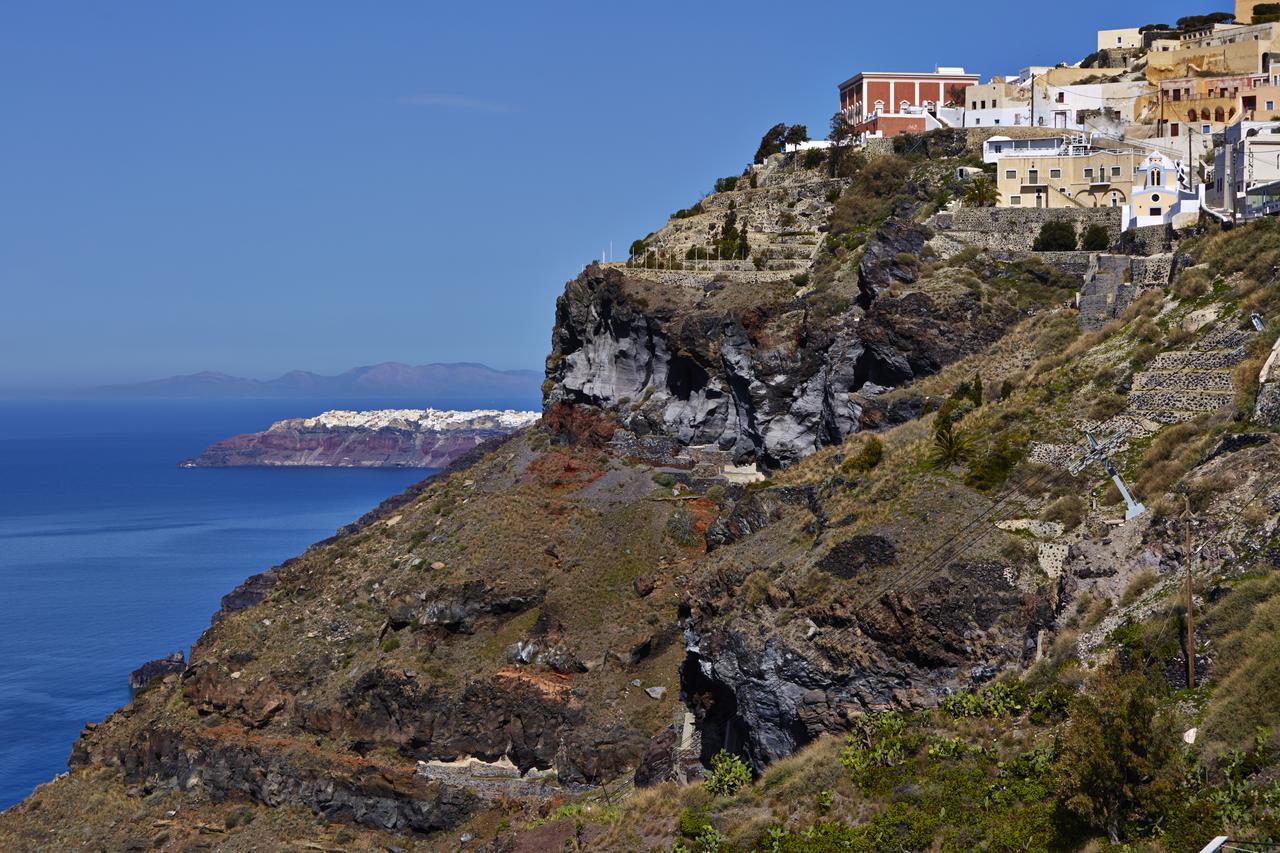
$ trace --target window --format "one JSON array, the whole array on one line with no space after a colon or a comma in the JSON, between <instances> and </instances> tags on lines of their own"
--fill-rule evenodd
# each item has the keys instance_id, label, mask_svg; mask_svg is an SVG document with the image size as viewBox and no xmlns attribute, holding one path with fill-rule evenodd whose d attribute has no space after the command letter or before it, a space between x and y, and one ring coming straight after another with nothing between
<instances>
[{"instance_id":1,"label":"window","mask_svg":"<svg viewBox=\"0 0 1280 853\"><path fill-rule=\"evenodd\" d=\"M1027 185L1034 185L1038 184L1038 179L1039 171L1036 169L1029 169L1027 176Z\"/></svg>"},{"instance_id":2,"label":"window","mask_svg":"<svg viewBox=\"0 0 1280 853\"><path fill-rule=\"evenodd\" d=\"M1050 169L1050 179L1061 179L1062 175L1062 169Z\"/></svg>"},{"instance_id":3,"label":"window","mask_svg":"<svg viewBox=\"0 0 1280 853\"><path fill-rule=\"evenodd\" d=\"M1057 103L1065 103L1065 92L1057 92Z\"/></svg>"},{"instance_id":4,"label":"window","mask_svg":"<svg viewBox=\"0 0 1280 853\"><path fill-rule=\"evenodd\" d=\"M1150 210L1150 216L1162 216L1162 208L1158 207L1151 207Z\"/></svg>"},{"instance_id":5,"label":"window","mask_svg":"<svg viewBox=\"0 0 1280 853\"><path fill-rule=\"evenodd\" d=\"M1202 125L1201 133L1206 135L1211 133L1211 126L1207 124Z\"/></svg>"},{"instance_id":6,"label":"window","mask_svg":"<svg viewBox=\"0 0 1280 853\"><path fill-rule=\"evenodd\" d=\"M1180 135L1180 126L1178 122L1173 122L1170 126L1170 136L1176 137Z\"/></svg>"},{"instance_id":7,"label":"window","mask_svg":"<svg viewBox=\"0 0 1280 853\"><path fill-rule=\"evenodd\" d=\"M1017 172L1013 169L1008 169L1005 174L1007 180L1013 180L1017 178Z\"/></svg>"},{"instance_id":8,"label":"window","mask_svg":"<svg viewBox=\"0 0 1280 853\"><path fill-rule=\"evenodd\" d=\"M999 125L1001 124L1001 120L997 118L993 121L994 125Z\"/></svg>"},{"instance_id":9,"label":"window","mask_svg":"<svg viewBox=\"0 0 1280 853\"><path fill-rule=\"evenodd\" d=\"M1112 177L1117 177L1117 178L1121 176L1121 167L1117 166L1112 166L1111 173Z\"/></svg>"},{"instance_id":10,"label":"window","mask_svg":"<svg viewBox=\"0 0 1280 853\"><path fill-rule=\"evenodd\" d=\"M1265 108L1268 112L1275 109L1274 105L1274 101L1269 100L1265 102Z\"/></svg>"},{"instance_id":11,"label":"window","mask_svg":"<svg viewBox=\"0 0 1280 853\"><path fill-rule=\"evenodd\" d=\"M1013 206L1021 206L1021 197L1016 195L1010 197L1010 204Z\"/></svg>"},{"instance_id":12,"label":"window","mask_svg":"<svg viewBox=\"0 0 1280 853\"><path fill-rule=\"evenodd\" d=\"M1094 174L1093 168L1086 168L1084 171L1084 177L1088 179L1092 179Z\"/></svg>"}]
</instances>

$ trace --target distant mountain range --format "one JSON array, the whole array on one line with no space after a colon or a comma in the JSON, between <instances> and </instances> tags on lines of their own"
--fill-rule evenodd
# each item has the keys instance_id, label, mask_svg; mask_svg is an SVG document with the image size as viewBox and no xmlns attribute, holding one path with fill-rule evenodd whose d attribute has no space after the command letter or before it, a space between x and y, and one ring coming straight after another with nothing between
<instances>
[{"instance_id":1,"label":"distant mountain range","mask_svg":"<svg viewBox=\"0 0 1280 853\"><path fill-rule=\"evenodd\" d=\"M391 362L359 367L331 377L298 369L271 380L255 380L212 371L134 383L101 386L86 389L77 395L103 399L327 399L383 401L413 399L438 408L540 408L542 374L529 370L497 370L478 363L460 363L413 365Z\"/></svg>"}]
</instances>

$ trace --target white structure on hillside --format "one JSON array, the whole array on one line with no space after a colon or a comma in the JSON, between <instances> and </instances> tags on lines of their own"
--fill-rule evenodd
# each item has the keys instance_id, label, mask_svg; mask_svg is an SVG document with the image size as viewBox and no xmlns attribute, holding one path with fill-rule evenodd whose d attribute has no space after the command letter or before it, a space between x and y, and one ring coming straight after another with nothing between
<instances>
[{"instance_id":1,"label":"white structure on hillside","mask_svg":"<svg viewBox=\"0 0 1280 853\"><path fill-rule=\"evenodd\" d=\"M1083 134L1074 133L1048 136L1039 138L1013 139L1006 136L993 136L983 143L983 162L989 164L994 164L1005 158L1014 157L1037 157L1060 156L1074 146L1085 146L1088 142Z\"/></svg>"},{"instance_id":2,"label":"white structure on hillside","mask_svg":"<svg viewBox=\"0 0 1280 853\"><path fill-rule=\"evenodd\" d=\"M1188 227L1198 220L1202 204L1203 184L1197 192L1186 188L1182 165L1161 153L1153 153L1146 157L1137 168L1129 202L1122 209L1122 230L1146 226L1171 225L1176 228Z\"/></svg>"},{"instance_id":3,"label":"white structure on hillside","mask_svg":"<svg viewBox=\"0 0 1280 853\"><path fill-rule=\"evenodd\" d=\"M1033 105L1034 125L1062 129L1116 133L1123 133L1125 127L1134 123L1137 101L1149 90L1147 84L1142 81L1054 86L1037 82L1033 87Z\"/></svg>"}]
</instances>

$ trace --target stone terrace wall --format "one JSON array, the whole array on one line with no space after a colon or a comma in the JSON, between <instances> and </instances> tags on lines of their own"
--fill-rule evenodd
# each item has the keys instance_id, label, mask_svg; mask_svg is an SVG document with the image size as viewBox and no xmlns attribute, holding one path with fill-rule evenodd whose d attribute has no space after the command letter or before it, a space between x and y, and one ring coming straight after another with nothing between
<instances>
[{"instance_id":1,"label":"stone terrace wall","mask_svg":"<svg viewBox=\"0 0 1280 853\"><path fill-rule=\"evenodd\" d=\"M1049 266L1068 274L1077 275L1083 279L1088 273L1094 253L1082 251L1064 252L997 251L992 251L990 256L1001 261L1016 261L1032 257L1039 259Z\"/></svg>"},{"instance_id":2,"label":"stone terrace wall","mask_svg":"<svg viewBox=\"0 0 1280 853\"><path fill-rule=\"evenodd\" d=\"M1121 245L1122 250L1129 254L1152 255L1173 251L1177 244L1177 234L1171 226L1165 225L1155 225L1130 229L1124 235Z\"/></svg>"},{"instance_id":3,"label":"stone terrace wall","mask_svg":"<svg viewBox=\"0 0 1280 853\"><path fill-rule=\"evenodd\" d=\"M961 208L953 212L938 214L929 223L936 233L945 239L942 246L937 247L941 254L948 255L956 243L997 251L1030 251L1042 225L1050 221L1073 221L1080 231L1095 223L1106 227L1112 240L1118 239L1120 232L1120 208Z\"/></svg>"}]
</instances>

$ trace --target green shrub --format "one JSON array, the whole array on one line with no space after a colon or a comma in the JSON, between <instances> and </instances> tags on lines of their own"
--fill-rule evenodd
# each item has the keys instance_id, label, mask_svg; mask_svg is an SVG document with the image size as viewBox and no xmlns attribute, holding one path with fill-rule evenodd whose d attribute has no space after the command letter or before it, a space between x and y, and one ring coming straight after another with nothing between
<instances>
[{"instance_id":1,"label":"green shrub","mask_svg":"<svg viewBox=\"0 0 1280 853\"><path fill-rule=\"evenodd\" d=\"M677 821L677 830L680 835L689 838L696 838L705 829L711 826L709 819L700 812L686 808L679 815Z\"/></svg>"},{"instance_id":2,"label":"green shrub","mask_svg":"<svg viewBox=\"0 0 1280 853\"><path fill-rule=\"evenodd\" d=\"M812 169L822 165L826 160L827 154L823 149L810 148L804 152L802 164L805 169Z\"/></svg>"},{"instance_id":3,"label":"green shrub","mask_svg":"<svg viewBox=\"0 0 1280 853\"><path fill-rule=\"evenodd\" d=\"M935 424L933 441L934 445L931 460L938 467L949 467L969 459L972 454L971 442L967 434L957 429L951 419L940 416Z\"/></svg>"},{"instance_id":4,"label":"green shrub","mask_svg":"<svg viewBox=\"0 0 1280 853\"><path fill-rule=\"evenodd\" d=\"M1019 432L1013 436L1002 436L991 449L971 463L965 482L969 487L982 491L989 492L1003 485L1016 465L1024 458L1029 443L1025 434Z\"/></svg>"},{"instance_id":5,"label":"green shrub","mask_svg":"<svg viewBox=\"0 0 1280 853\"><path fill-rule=\"evenodd\" d=\"M1076 230L1074 223L1062 220L1047 221L1042 225L1039 233L1033 245L1033 251L1053 252L1058 251L1074 251L1078 246Z\"/></svg>"},{"instance_id":6,"label":"green shrub","mask_svg":"<svg viewBox=\"0 0 1280 853\"><path fill-rule=\"evenodd\" d=\"M1028 702L1026 687L1019 682L996 682L979 691L962 691L945 697L938 707L944 714L956 718L1007 717L1020 715L1027 706Z\"/></svg>"},{"instance_id":7,"label":"green shrub","mask_svg":"<svg viewBox=\"0 0 1280 853\"><path fill-rule=\"evenodd\" d=\"M739 176L731 176L718 179L715 183L714 189L716 193L726 193L735 190L739 181Z\"/></svg>"},{"instance_id":8,"label":"green shrub","mask_svg":"<svg viewBox=\"0 0 1280 853\"><path fill-rule=\"evenodd\" d=\"M381 645L381 650L385 653L390 653L396 651L401 645L400 639L396 635L391 635L385 639Z\"/></svg>"},{"instance_id":9,"label":"green shrub","mask_svg":"<svg viewBox=\"0 0 1280 853\"><path fill-rule=\"evenodd\" d=\"M1059 740L1059 793L1066 809L1086 824L1105 833L1114 845L1123 838L1152 830L1159 813L1179 807L1182 770L1174 722L1168 710L1163 710L1152 685L1140 671L1123 674L1103 673L1086 692L1073 698L1069 720Z\"/></svg>"},{"instance_id":10,"label":"green shrub","mask_svg":"<svg viewBox=\"0 0 1280 853\"><path fill-rule=\"evenodd\" d=\"M1086 229L1081 241L1081 248L1086 251L1097 252L1105 252L1110 246L1110 237L1107 228L1100 224L1093 224Z\"/></svg>"},{"instance_id":11,"label":"green shrub","mask_svg":"<svg viewBox=\"0 0 1280 853\"><path fill-rule=\"evenodd\" d=\"M693 524L693 520L689 511L682 506L676 509L669 518L666 525L666 532L673 542L683 547L694 547L701 545L703 541Z\"/></svg>"},{"instance_id":12,"label":"green shrub","mask_svg":"<svg viewBox=\"0 0 1280 853\"><path fill-rule=\"evenodd\" d=\"M711 759L711 770L704 782L707 791L714 796L731 796L751 782L751 772L745 762L737 756L725 750L721 750Z\"/></svg>"},{"instance_id":13,"label":"green shrub","mask_svg":"<svg viewBox=\"0 0 1280 853\"><path fill-rule=\"evenodd\" d=\"M864 715L856 720L841 752L840 763L857 783L866 784L869 772L877 768L890 768L904 763L912 749L906 736L906 720L897 712L881 712Z\"/></svg>"},{"instance_id":14,"label":"green shrub","mask_svg":"<svg viewBox=\"0 0 1280 853\"><path fill-rule=\"evenodd\" d=\"M884 444L877 436L870 436L861 448L857 454L847 459L841 466L841 472L850 475L871 471L880 464L884 455Z\"/></svg>"}]
</instances>

